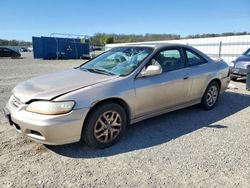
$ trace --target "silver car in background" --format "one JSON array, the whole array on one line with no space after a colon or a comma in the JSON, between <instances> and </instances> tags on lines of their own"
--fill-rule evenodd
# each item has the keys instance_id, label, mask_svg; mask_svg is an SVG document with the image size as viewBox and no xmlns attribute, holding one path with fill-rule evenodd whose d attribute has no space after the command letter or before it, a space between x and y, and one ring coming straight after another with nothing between
<instances>
[{"instance_id":1,"label":"silver car in background","mask_svg":"<svg viewBox=\"0 0 250 188\"><path fill-rule=\"evenodd\" d=\"M235 81L239 78L246 78L247 74L247 66L250 66L250 47L247 51L240 56L234 61L232 61L232 66L230 68L230 76L231 80Z\"/></svg>"},{"instance_id":2,"label":"silver car in background","mask_svg":"<svg viewBox=\"0 0 250 188\"><path fill-rule=\"evenodd\" d=\"M152 44L142 45L136 44L113 48L86 63L76 68L45 75L28 80L16 86L13 90L13 94L10 98L4 111L11 125L14 125L17 131L36 141L47 144L55 145L76 142L82 139L88 146L99 148L104 148L110 146L118 141L124 132L127 125L168 112L187 107L192 105L199 104L207 111L215 107L220 93L226 90L229 83L229 68L225 62L221 61L215 61L199 51L189 46L176 44Z\"/></svg>"}]
</instances>

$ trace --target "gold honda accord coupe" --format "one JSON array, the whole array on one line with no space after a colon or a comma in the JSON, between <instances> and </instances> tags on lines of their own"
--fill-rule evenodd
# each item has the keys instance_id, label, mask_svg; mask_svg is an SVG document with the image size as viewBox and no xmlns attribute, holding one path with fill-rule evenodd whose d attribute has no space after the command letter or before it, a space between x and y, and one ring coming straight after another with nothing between
<instances>
[{"instance_id":1,"label":"gold honda accord coupe","mask_svg":"<svg viewBox=\"0 0 250 188\"><path fill-rule=\"evenodd\" d=\"M116 47L77 67L60 72L52 73L30 79L16 86L13 90L4 112L10 123L18 132L23 134L33 140L46 144L55 145L82 141L91 147L100 148L104 148L112 145L118 141L125 131L127 125L168 112L187 107L192 105L199 104L206 110L210 110L215 107L220 94L225 91L229 83L229 67L223 60L216 61L196 49L189 46L178 44L155 44L136 44Z\"/></svg>"}]
</instances>

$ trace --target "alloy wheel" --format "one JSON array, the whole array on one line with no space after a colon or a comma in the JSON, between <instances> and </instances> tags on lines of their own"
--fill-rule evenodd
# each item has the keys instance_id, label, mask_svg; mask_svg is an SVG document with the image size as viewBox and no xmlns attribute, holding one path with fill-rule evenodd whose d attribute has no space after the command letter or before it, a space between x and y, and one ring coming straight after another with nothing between
<instances>
[{"instance_id":1,"label":"alloy wheel","mask_svg":"<svg viewBox=\"0 0 250 188\"><path fill-rule=\"evenodd\" d=\"M217 87L213 85L213 86L210 87L207 94L206 99L207 105L211 107L212 106L216 103L218 96L218 91Z\"/></svg>"},{"instance_id":2,"label":"alloy wheel","mask_svg":"<svg viewBox=\"0 0 250 188\"><path fill-rule=\"evenodd\" d=\"M104 143L108 143L112 141L118 136L120 132L122 127L122 123L121 116L118 112L114 111L108 111L106 112L105 112L101 115L100 115L95 124L94 129L94 135L96 139L100 142Z\"/></svg>"}]
</instances>

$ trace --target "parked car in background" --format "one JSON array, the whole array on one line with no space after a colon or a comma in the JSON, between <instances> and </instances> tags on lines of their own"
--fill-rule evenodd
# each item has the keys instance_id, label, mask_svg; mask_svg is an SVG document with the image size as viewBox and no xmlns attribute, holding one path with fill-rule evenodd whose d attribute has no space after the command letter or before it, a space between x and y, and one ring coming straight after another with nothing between
<instances>
[{"instance_id":1,"label":"parked car in background","mask_svg":"<svg viewBox=\"0 0 250 188\"><path fill-rule=\"evenodd\" d=\"M247 74L247 66L250 65L250 47L243 55L239 56L236 60L232 62L232 67L230 67L230 76L231 80L235 80L234 81L238 79L239 78L245 78Z\"/></svg>"},{"instance_id":2,"label":"parked car in background","mask_svg":"<svg viewBox=\"0 0 250 188\"><path fill-rule=\"evenodd\" d=\"M22 47L20 50L20 52L31 52L31 50L27 47Z\"/></svg>"},{"instance_id":3,"label":"parked car in background","mask_svg":"<svg viewBox=\"0 0 250 188\"><path fill-rule=\"evenodd\" d=\"M226 90L229 83L229 66L223 61L215 61L196 49L189 46L176 44L151 44L143 45L135 44L121 47L117 47L105 52L102 54L76 68L33 78L18 85L13 89L13 94L10 98L4 111L11 125L14 125L17 131L36 141L51 145L64 144L78 141L82 138L88 146L99 148L104 148L110 146L118 141L124 132L127 125L168 112L187 107L192 105L199 104L206 110L211 110L216 106L219 95Z\"/></svg>"},{"instance_id":4,"label":"parked car in background","mask_svg":"<svg viewBox=\"0 0 250 188\"><path fill-rule=\"evenodd\" d=\"M91 46L90 49L90 51L100 51L104 49L106 47L102 46Z\"/></svg>"},{"instance_id":5,"label":"parked car in background","mask_svg":"<svg viewBox=\"0 0 250 188\"><path fill-rule=\"evenodd\" d=\"M7 57L16 58L21 57L21 54L18 52L13 50L6 47L0 47L0 57Z\"/></svg>"}]
</instances>

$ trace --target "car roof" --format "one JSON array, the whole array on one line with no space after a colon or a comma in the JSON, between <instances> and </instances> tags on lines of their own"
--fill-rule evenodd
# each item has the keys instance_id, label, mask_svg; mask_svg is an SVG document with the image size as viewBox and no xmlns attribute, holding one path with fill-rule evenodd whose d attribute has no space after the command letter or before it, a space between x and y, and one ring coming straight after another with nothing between
<instances>
[{"instance_id":1,"label":"car roof","mask_svg":"<svg viewBox=\"0 0 250 188\"><path fill-rule=\"evenodd\" d=\"M12 49L4 46L0 46L0 48L5 49L7 49L12 50Z\"/></svg>"},{"instance_id":2,"label":"car roof","mask_svg":"<svg viewBox=\"0 0 250 188\"><path fill-rule=\"evenodd\" d=\"M149 47L159 50L169 47L183 47L193 51L197 53L207 60L207 61L211 61L212 59L208 56L202 52L196 49L191 46L182 44L174 43L158 43L160 42L156 43L152 42L153 43L148 42L146 43L138 43L124 44L120 46L114 47L114 48L131 47Z\"/></svg>"},{"instance_id":3,"label":"car roof","mask_svg":"<svg viewBox=\"0 0 250 188\"><path fill-rule=\"evenodd\" d=\"M148 47L155 48L170 47L189 47L186 45L174 43L152 43L154 42L150 43L151 42L147 43L140 43L126 44L119 46L116 47Z\"/></svg>"}]
</instances>

